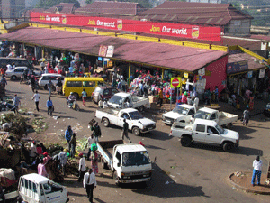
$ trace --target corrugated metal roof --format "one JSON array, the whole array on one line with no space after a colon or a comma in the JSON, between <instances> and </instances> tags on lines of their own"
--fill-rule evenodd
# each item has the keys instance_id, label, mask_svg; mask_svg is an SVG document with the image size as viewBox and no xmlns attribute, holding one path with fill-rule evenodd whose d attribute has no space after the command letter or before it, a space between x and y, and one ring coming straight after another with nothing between
<instances>
[{"instance_id":1,"label":"corrugated metal roof","mask_svg":"<svg viewBox=\"0 0 270 203\"><path fill-rule=\"evenodd\" d=\"M52 13L56 13L56 12L64 14L72 14L74 13L75 5L76 4L68 3L61 3L59 4L54 6L49 8L49 9L46 10L46 12Z\"/></svg>"},{"instance_id":2,"label":"corrugated metal roof","mask_svg":"<svg viewBox=\"0 0 270 203\"><path fill-rule=\"evenodd\" d=\"M156 42L138 41L106 36L102 36L84 33L70 32L61 31L42 28L27 27L13 32L0 35L0 39L5 39L9 40L35 44L41 46L45 46L57 49L69 50L77 52L81 52L98 56L100 45L113 45L114 49L113 58L121 60L144 63L153 66L155 66L192 71L199 69L217 59L227 54L227 52L212 50L205 50L179 46Z\"/></svg>"},{"instance_id":3,"label":"corrugated metal roof","mask_svg":"<svg viewBox=\"0 0 270 203\"><path fill-rule=\"evenodd\" d=\"M236 62L246 60L248 63L248 69L253 70L258 69L265 68L265 65L258 63L256 58L249 55L250 54L244 53L238 53L236 54L230 54L228 58L228 63Z\"/></svg>"},{"instance_id":4,"label":"corrugated metal roof","mask_svg":"<svg viewBox=\"0 0 270 203\"><path fill-rule=\"evenodd\" d=\"M183 22L195 24L204 24L219 25L223 25L228 24L230 20L249 19L253 19L253 17L249 15L243 13L235 8L229 4L219 4L199 3L195 3L175 1L166 1L166 2L154 8L148 10L140 14L141 18L145 18L146 14L150 20L153 15L157 15L154 20L173 22L179 22L177 23ZM172 17L176 15L176 19ZM166 18L163 16L167 15Z\"/></svg>"},{"instance_id":5,"label":"corrugated metal roof","mask_svg":"<svg viewBox=\"0 0 270 203\"><path fill-rule=\"evenodd\" d=\"M95 2L91 4L89 4L84 7L83 7L76 9L75 14L82 15L92 15L107 16L108 14L113 15L136 15L141 12L147 10L141 6L141 5L137 3L125 2L116 2L110 1L108 2Z\"/></svg>"}]
</instances>

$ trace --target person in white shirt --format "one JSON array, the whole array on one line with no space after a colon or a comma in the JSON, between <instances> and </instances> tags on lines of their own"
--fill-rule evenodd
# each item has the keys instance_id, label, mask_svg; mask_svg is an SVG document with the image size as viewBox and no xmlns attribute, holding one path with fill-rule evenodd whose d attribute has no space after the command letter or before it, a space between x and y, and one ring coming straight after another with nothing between
<instances>
[{"instance_id":1,"label":"person in white shirt","mask_svg":"<svg viewBox=\"0 0 270 203\"><path fill-rule=\"evenodd\" d=\"M254 187L255 185L255 181L257 175L257 185L260 185L260 181L262 169L262 160L261 162L259 155L258 157L257 155L256 160L253 161L253 169L254 167L253 174L251 183Z\"/></svg>"},{"instance_id":2,"label":"person in white shirt","mask_svg":"<svg viewBox=\"0 0 270 203\"><path fill-rule=\"evenodd\" d=\"M89 162L89 160L91 152L91 146L94 142L95 144L95 139L93 134L88 138L87 143L89 150L88 149L87 157L86 157Z\"/></svg>"},{"instance_id":3,"label":"person in white shirt","mask_svg":"<svg viewBox=\"0 0 270 203\"><path fill-rule=\"evenodd\" d=\"M38 154L37 151L36 146L36 142L34 141L31 143L30 156L32 160L33 161Z\"/></svg>"},{"instance_id":4,"label":"person in white shirt","mask_svg":"<svg viewBox=\"0 0 270 203\"><path fill-rule=\"evenodd\" d=\"M89 198L89 202L93 203L93 192L95 187L96 189L96 184L95 175L92 169L89 169L89 172L85 173L83 183L85 190L86 188L87 197Z\"/></svg>"},{"instance_id":5,"label":"person in white shirt","mask_svg":"<svg viewBox=\"0 0 270 203\"><path fill-rule=\"evenodd\" d=\"M39 108L40 95L37 90L36 92L32 98L33 99L34 99L36 106L37 111L41 110Z\"/></svg>"},{"instance_id":6,"label":"person in white shirt","mask_svg":"<svg viewBox=\"0 0 270 203\"><path fill-rule=\"evenodd\" d=\"M12 70L14 68L9 64L6 65L7 69L8 70Z\"/></svg>"},{"instance_id":7,"label":"person in white shirt","mask_svg":"<svg viewBox=\"0 0 270 203\"><path fill-rule=\"evenodd\" d=\"M85 159L82 152L78 155L80 158L79 163L79 167L78 169L79 173L79 177L78 182L81 182L79 181L83 180L85 173L86 168L85 165Z\"/></svg>"}]
</instances>

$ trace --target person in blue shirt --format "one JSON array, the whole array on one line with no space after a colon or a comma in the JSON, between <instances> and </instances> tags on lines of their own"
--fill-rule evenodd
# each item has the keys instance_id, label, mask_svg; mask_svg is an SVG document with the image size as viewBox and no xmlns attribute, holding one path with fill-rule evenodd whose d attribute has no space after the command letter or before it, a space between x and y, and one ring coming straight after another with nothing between
<instances>
[{"instance_id":1,"label":"person in blue shirt","mask_svg":"<svg viewBox=\"0 0 270 203\"><path fill-rule=\"evenodd\" d=\"M48 109L48 115L50 115L51 117L53 109L51 108L53 108L53 104L50 98L50 96L47 101L46 105Z\"/></svg>"},{"instance_id":2,"label":"person in blue shirt","mask_svg":"<svg viewBox=\"0 0 270 203\"><path fill-rule=\"evenodd\" d=\"M215 100L217 104L219 101L219 91L217 85L215 88L214 94L215 92Z\"/></svg>"},{"instance_id":3,"label":"person in blue shirt","mask_svg":"<svg viewBox=\"0 0 270 203\"><path fill-rule=\"evenodd\" d=\"M70 152L71 145L70 140L71 142L71 138L73 134L73 132L70 125L69 124L65 133L65 138L67 142L68 151Z\"/></svg>"}]
</instances>

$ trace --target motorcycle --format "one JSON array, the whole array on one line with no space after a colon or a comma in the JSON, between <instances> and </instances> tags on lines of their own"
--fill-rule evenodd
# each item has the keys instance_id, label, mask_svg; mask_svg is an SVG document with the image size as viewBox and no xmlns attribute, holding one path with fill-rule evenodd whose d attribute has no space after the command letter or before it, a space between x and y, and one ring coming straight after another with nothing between
<instances>
[{"instance_id":1,"label":"motorcycle","mask_svg":"<svg viewBox=\"0 0 270 203\"><path fill-rule=\"evenodd\" d=\"M77 111L81 110L80 109L79 105L77 104L76 100L73 101L69 101L67 97L67 103L68 107L76 110Z\"/></svg>"}]
</instances>

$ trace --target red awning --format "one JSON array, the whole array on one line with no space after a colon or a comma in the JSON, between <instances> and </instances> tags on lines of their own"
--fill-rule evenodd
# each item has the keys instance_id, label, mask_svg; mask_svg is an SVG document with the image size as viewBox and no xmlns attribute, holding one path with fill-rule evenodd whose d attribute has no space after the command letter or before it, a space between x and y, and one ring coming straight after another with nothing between
<instances>
[{"instance_id":1,"label":"red awning","mask_svg":"<svg viewBox=\"0 0 270 203\"><path fill-rule=\"evenodd\" d=\"M26 43L30 43L41 46L84 53L98 56L100 45L113 45L114 49L113 58L120 60L144 63L149 65L182 70L193 71L201 68L207 64L212 62L227 54L227 52L214 50L205 50L179 46L155 42L138 41L118 38L116 37L103 36L85 33L60 31L51 29L31 27L27 27L13 32L0 35L0 39L12 41L17 41Z\"/></svg>"}]
</instances>

